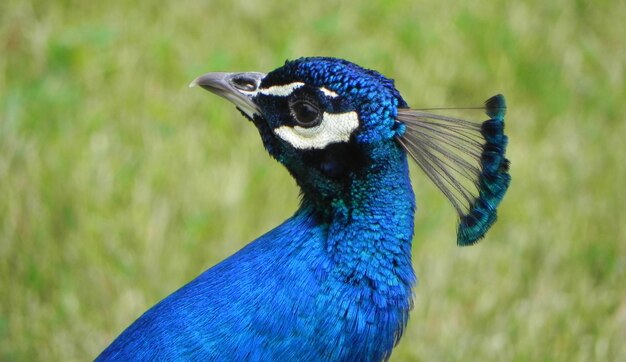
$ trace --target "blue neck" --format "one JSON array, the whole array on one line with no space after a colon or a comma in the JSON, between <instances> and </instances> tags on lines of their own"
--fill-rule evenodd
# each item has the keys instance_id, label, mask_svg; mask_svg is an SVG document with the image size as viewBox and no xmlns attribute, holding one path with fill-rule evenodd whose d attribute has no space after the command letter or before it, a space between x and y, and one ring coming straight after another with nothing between
<instances>
[{"instance_id":1,"label":"blue neck","mask_svg":"<svg viewBox=\"0 0 626 362\"><path fill-rule=\"evenodd\" d=\"M330 264L324 267L326 276L320 287L314 309L329 320L343 322L335 325L334 332L327 332L327 339L332 346L345 338L346 347L336 349L353 355L349 358L359 359L354 354L361 353L364 359L385 360L403 333L412 304L412 288L415 283L415 277L411 263L411 247L415 202L409 178L406 155L395 144L391 143L369 153L381 159L375 159L357 174L352 176L348 191L331 201L331 213L323 217L319 225L325 235L323 247ZM317 208L304 194L302 207L295 217L306 217Z\"/></svg>"},{"instance_id":2,"label":"blue neck","mask_svg":"<svg viewBox=\"0 0 626 362\"><path fill-rule=\"evenodd\" d=\"M351 176L347 191L331 200L330 214L323 217L328 228L326 249L337 268L347 280L353 283L364 283L384 294L388 299L405 298L415 280L411 264L411 246L414 224L415 201L409 177L408 166L406 155L395 143L380 144L368 151L372 159L368 165ZM320 205L314 205L305 193L301 209L317 209ZM385 287L389 283L398 283L406 287L395 290Z\"/></svg>"}]
</instances>

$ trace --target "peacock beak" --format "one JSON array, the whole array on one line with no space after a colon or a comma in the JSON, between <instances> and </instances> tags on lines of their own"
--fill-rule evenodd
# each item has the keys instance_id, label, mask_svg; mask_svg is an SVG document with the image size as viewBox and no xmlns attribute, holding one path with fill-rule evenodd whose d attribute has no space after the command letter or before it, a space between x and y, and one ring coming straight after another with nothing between
<instances>
[{"instance_id":1,"label":"peacock beak","mask_svg":"<svg viewBox=\"0 0 626 362\"><path fill-rule=\"evenodd\" d=\"M213 72L202 75L190 83L189 87L199 86L209 91L230 101L238 108L252 118L254 114L260 114L259 107L254 103L253 98L256 95L262 79L265 77L266 73L252 72L235 73Z\"/></svg>"}]
</instances>

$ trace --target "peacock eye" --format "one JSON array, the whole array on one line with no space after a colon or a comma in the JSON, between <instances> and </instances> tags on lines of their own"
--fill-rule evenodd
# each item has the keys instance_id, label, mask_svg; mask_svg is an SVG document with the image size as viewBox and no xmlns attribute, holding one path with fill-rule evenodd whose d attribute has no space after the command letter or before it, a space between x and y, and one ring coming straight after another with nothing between
<instances>
[{"instance_id":1,"label":"peacock eye","mask_svg":"<svg viewBox=\"0 0 626 362\"><path fill-rule=\"evenodd\" d=\"M298 100L290 104L291 113L295 120L297 124L302 127L309 128L314 127L320 124L321 120L321 113L317 106L312 103L308 101Z\"/></svg>"}]
</instances>

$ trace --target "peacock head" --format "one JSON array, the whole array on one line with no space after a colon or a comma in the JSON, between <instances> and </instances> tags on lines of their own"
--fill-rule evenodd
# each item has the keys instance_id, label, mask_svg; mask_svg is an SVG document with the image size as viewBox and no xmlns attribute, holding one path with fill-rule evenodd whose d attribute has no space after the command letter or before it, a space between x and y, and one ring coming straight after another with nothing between
<instances>
[{"instance_id":1,"label":"peacock head","mask_svg":"<svg viewBox=\"0 0 626 362\"><path fill-rule=\"evenodd\" d=\"M347 181L365 173L365 169L377 163L389 162L389 158L404 154L394 140L404 129L396 119L397 109L408 107L391 81L375 71L367 70L345 60L330 58L302 58L294 61L288 61L281 67L267 74L255 72L237 73L209 73L196 79L192 84L200 86L233 102L242 113L256 125L266 148L273 157L286 166L307 196L329 201L346 193Z\"/></svg>"},{"instance_id":2,"label":"peacock head","mask_svg":"<svg viewBox=\"0 0 626 362\"><path fill-rule=\"evenodd\" d=\"M232 73L209 73L196 78L190 86L197 85L229 100L257 127L265 147L272 156L285 165L301 187L305 198L313 200L315 204L328 205L351 194L351 188L361 180L398 165L406 175L406 154L410 155L427 175L451 202L459 214L458 243L464 246L478 241L496 220L496 210L509 185L508 160L504 157L508 140L504 132L505 101L503 96L497 95L486 101L484 109L490 118L482 124L410 109L394 86L393 81L376 72L341 59L316 57L288 61L281 67L267 74L256 72ZM405 177L399 178L396 171L395 177L402 183Z\"/></svg>"}]
</instances>

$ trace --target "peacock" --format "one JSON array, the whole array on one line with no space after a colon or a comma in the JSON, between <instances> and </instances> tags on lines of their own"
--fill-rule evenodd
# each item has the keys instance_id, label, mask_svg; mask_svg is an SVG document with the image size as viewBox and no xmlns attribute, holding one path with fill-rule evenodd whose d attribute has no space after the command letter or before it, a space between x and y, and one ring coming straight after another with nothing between
<instances>
[{"instance_id":1,"label":"peacock","mask_svg":"<svg viewBox=\"0 0 626 362\"><path fill-rule=\"evenodd\" d=\"M416 205L409 174L408 157L412 158L452 204L459 216L457 244L470 245L481 239L496 220L497 209L510 183L509 161L504 157L508 139L504 132L505 99L501 94L487 100L483 108L489 119L479 123L409 108L390 78L345 60L325 57L310 57L289 61L271 72L211 73L200 76L191 83L229 100L257 128L266 151L289 171L302 192L298 210L284 222L208 270L149 309L116 338L95 360L316 361L386 361L405 330L413 304L412 289L417 281L410 261Z\"/></svg>"}]
</instances>

